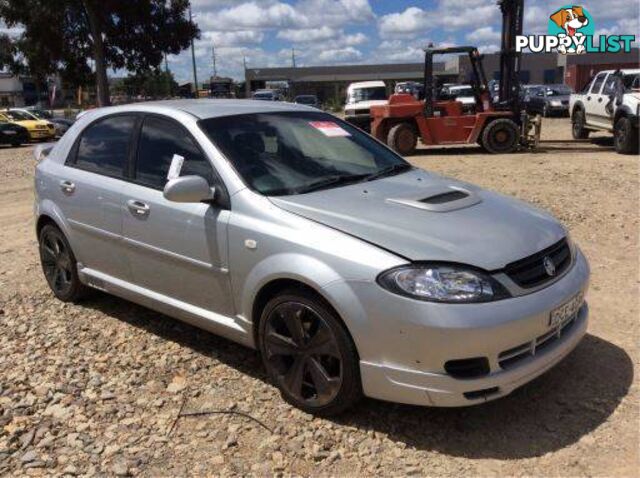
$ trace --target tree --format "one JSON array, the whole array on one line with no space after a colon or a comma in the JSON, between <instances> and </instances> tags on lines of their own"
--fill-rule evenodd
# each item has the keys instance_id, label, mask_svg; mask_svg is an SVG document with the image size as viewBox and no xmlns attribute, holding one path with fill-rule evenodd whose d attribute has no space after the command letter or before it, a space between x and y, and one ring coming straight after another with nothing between
<instances>
[{"instance_id":1,"label":"tree","mask_svg":"<svg viewBox=\"0 0 640 478\"><path fill-rule=\"evenodd\" d=\"M112 89L120 94L128 96L137 96L139 95L150 98L165 98L174 95L178 87L171 72L158 69L141 72L122 79L116 84L112 85Z\"/></svg>"},{"instance_id":2,"label":"tree","mask_svg":"<svg viewBox=\"0 0 640 478\"><path fill-rule=\"evenodd\" d=\"M188 47L192 39L199 37L199 28L184 16L190 3L186 0L0 0L0 16L9 27L22 26L24 31L16 42L16 46L26 49L22 54L32 69L36 59L40 69L49 73L60 72L65 80L73 84L83 84L90 70L89 61L94 63L98 102L101 107L109 104L109 88L106 69L125 69L136 74L156 68L161 64L164 54L176 54ZM26 52L37 52L37 56Z\"/></svg>"}]
</instances>

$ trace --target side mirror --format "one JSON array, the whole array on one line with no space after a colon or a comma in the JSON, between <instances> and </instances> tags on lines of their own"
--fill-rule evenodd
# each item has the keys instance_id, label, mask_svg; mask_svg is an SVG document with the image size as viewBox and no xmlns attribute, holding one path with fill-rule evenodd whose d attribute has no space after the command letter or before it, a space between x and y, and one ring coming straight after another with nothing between
<instances>
[{"instance_id":1,"label":"side mirror","mask_svg":"<svg viewBox=\"0 0 640 478\"><path fill-rule=\"evenodd\" d=\"M188 175L190 176L179 177L168 181L165 186L163 192L164 197L169 201L185 203L193 203L213 200L215 196L215 191L203 177L195 175Z\"/></svg>"}]
</instances>

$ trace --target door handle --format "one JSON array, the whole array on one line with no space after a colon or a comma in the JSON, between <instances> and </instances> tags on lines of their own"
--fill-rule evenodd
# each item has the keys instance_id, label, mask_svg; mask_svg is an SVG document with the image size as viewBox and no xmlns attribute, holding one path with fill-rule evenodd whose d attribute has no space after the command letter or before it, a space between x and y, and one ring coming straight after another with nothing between
<instances>
[{"instance_id":1,"label":"door handle","mask_svg":"<svg viewBox=\"0 0 640 478\"><path fill-rule=\"evenodd\" d=\"M73 182L66 180L62 180L60 183L60 187L64 194L73 194L75 190L75 185Z\"/></svg>"},{"instance_id":2,"label":"door handle","mask_svg":"<svg viewBox=\"0 0 640 478\"><path fill-rule=\"evenodd\" d=\"M133 215L139 217L148 215L150 211L149 205L141 201L135 200L129 200L127 203L128 208Z\"/></svg>"}]
</instances>

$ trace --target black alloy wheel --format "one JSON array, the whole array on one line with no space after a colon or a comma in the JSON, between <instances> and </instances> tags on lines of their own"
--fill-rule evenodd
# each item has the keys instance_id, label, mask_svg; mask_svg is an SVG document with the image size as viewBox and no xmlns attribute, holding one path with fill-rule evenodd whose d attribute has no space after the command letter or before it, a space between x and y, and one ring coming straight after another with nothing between
<instances>
[{"instance_id":1,"label":"black alloy wheel","mask_svg":"<svg viewBox=\"0 0 640 478\"><path fill-rule=\"evenodd\" d=\"M62 232L56 227L52 225L45 225L41 231L39 237L39 250L42 268L46 279L49 286L57 298L64 301L74 301L82 297L85 291L85 286L80 282L77 272L77 264L75 258L68 242Z\"/></svg>"},{"instance_id":2,"label":"black alloy wheel","mask_svg":"<svg viewBox=\"0 0 640 478\"><path fill-rule=\"evenodd\" d=\"M353 343L343 327L325 305L311 294L296 293L296 295L282 294L269 302L263 312L260 325L260 348L265 366L269 375L279 388L284 398L290 403L307 412L325 416L339 413L354 403L360 396L359 364Z\"/></svg>"}]
</instances>

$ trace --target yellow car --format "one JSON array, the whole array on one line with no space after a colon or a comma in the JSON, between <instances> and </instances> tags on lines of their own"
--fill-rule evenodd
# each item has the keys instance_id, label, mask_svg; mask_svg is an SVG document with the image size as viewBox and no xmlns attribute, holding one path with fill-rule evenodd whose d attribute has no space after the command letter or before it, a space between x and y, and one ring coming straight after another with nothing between
<instances>
[{"instance_id":1,"label":"yellow car","mask_svg":"<svg viewBox=\"0 0 640 478\"><path fill-rule=\"evenodd\" d=\"M45 120L41 120L27 112L7 110L7 111L0 112L0 122L2 120L18 124L26 128L28 132L30 140L47 140L55 138L55 126L51 123Z\"/></svg>"}]
</instances>

